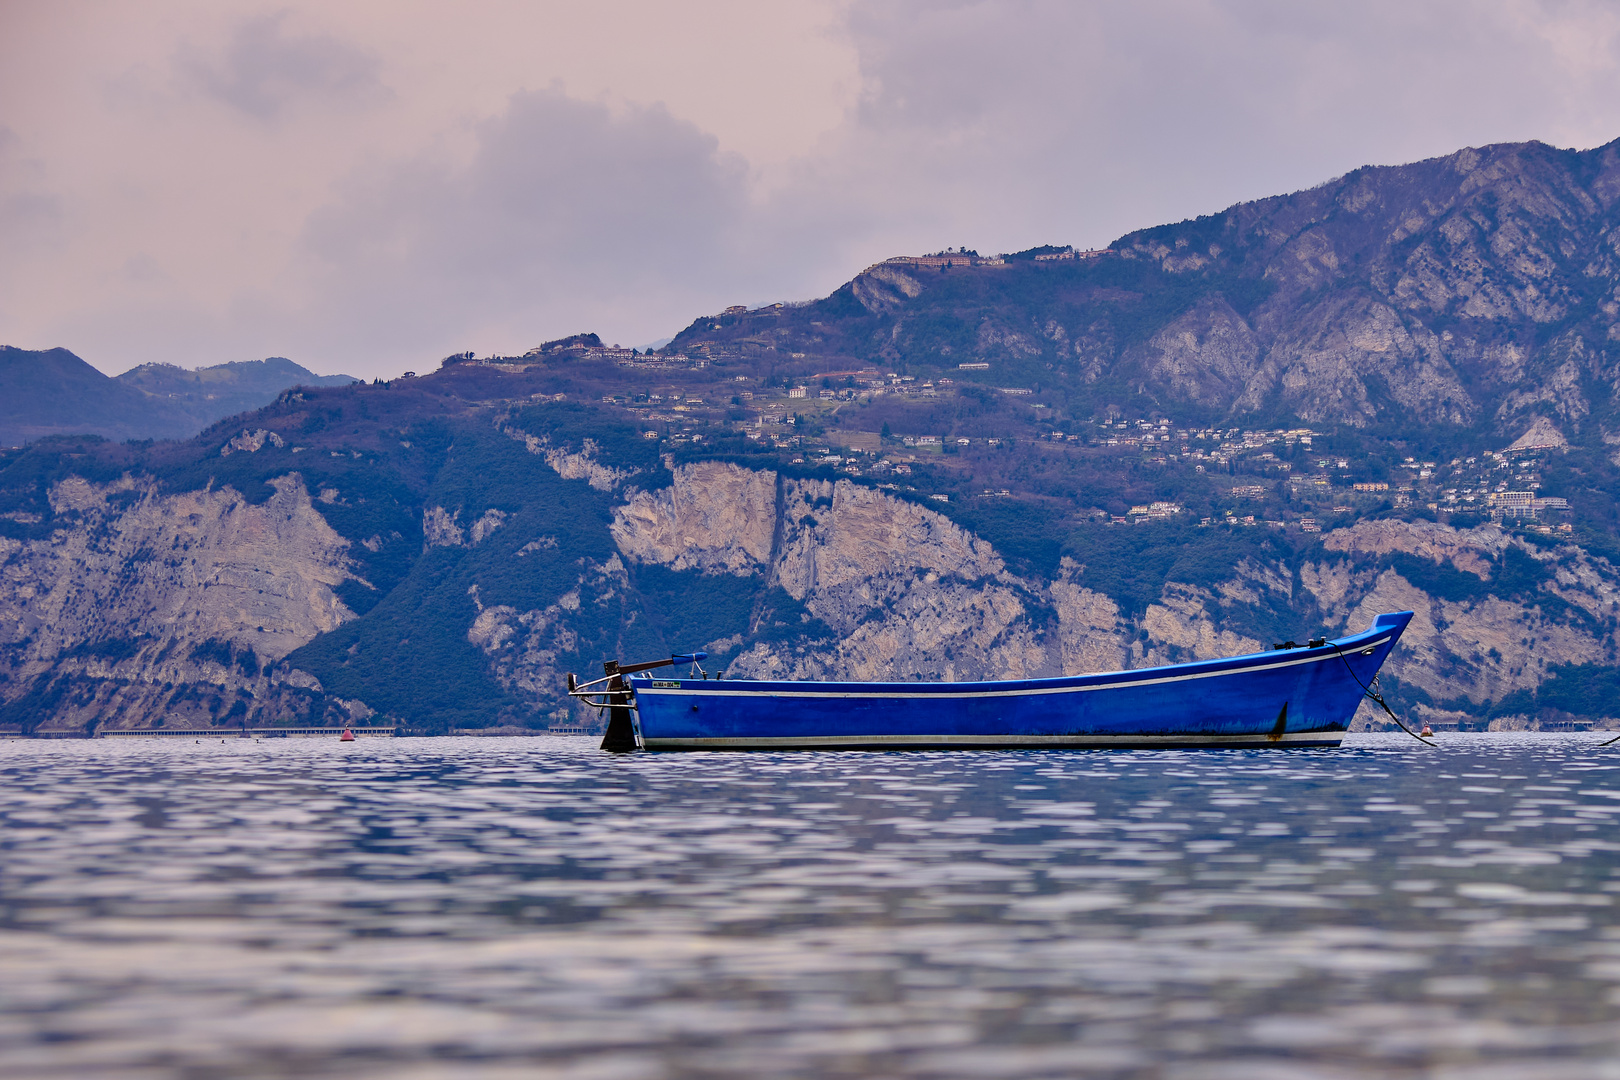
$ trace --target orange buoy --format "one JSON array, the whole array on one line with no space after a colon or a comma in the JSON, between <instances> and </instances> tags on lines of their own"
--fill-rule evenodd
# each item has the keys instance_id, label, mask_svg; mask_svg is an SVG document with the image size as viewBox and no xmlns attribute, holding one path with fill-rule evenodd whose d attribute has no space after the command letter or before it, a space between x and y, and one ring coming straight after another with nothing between
<instances>
[{"instance_id":1,"label":"orange buoy","mask_svg":"<svg viewBox=\"0 0 1620 1080\"><path fill-rule=\"evenodd\" d=\"M1433 737L1433 731L1431 727L1428 723L1424 723L1420 734L1425 737Z\"/></svg>"},{"instance_id":2,"label":"orange buoy","mask_svg":"<svg viewBox=\"0 0 1620 1080\"><path fill-rule=\"evenodd\" d=\"M355 736L351 729L346 727L340 736L340 741L347 742L355 741Z\"/></svg>"}]
</instances>

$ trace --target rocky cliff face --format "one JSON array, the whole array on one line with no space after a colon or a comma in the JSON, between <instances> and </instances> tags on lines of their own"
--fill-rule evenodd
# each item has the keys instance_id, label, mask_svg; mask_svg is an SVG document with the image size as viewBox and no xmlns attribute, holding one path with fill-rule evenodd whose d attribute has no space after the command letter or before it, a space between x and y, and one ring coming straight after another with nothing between
<instances>
[{"instance_id":1,"label":"rocky cliff face","mask_svg":"<svg viewBox=\"0 0 1620 1080\"><path fill-rule=\"evenodd\" d=\"M1272 291L1244 318L1211 295L1158 334L1141 355L1147 369L1170 394L1244 412L1277 403L1309 422L1367 424L1386 410L1426 423L1470 423L1481 418L1507 419L1545 404L1565 421L1577 421L1611 398L1618 370L1609 344L1620 338L1620 263L1616 262L1615 205L1620 192L1620 152L1614 144L1580 154L1532 143L1493 146L1406 166L1361 169L1308 192L1243 204L1212 218L1127 235L1116 247L1123 258L1151 261L1176 278L1233 276L1263 282ZM1223 378L1188 381L1188 371L1219 373Z\"/></svg>"},{"instance_id":2,"label":"rocky cliff face","mask_svg":"<svg viewBox=\"0 0 1620 1080\"><path fill-rule=\"evenodd\" d=\"M545 610L483 609L469 634L511 684L539 694L560 681L572 615L627 588L635 566L654 566L743 581L761 598L778 588L793 605L755 604L747 624L713 641L680 643L723 655L732 678L925 679L957 680L1038 677L1217 657L1262 649L1267 643L1242 630L1261 611L1291 611L1299 626L1337 632L1363 628L1381 611L1414 610L1418 614L1388 672L1422 716L1443 724L1467 716L1449 703L1483 705L1541 685L1553 665L1613 663L1615 614L1620 613L1620 571L1572 544L1549 550L1531 548L1494 527L1462 531L1430 523L1372 522L1327 534L1315 556L1295 566L1240 561L1225 579L1204 585L1171 580L1137 618L1126 617L1114 598L1086 586L1084 567L1068 559L1052 582L1014 576L991 546L925 507L855 483L789 479L717 462L680 467L668 490L637 494L615 511L612 530L619 554L604 565L588 567L576 586ZM1478 594L1457 600L1427 592L1381 562L1396 553L1477 582ZM1491 578L1508 550L1548 571L1531 595L1491 593Z\"/></svg>"},{"instance_id":3,"label":"rocky cliff face","mask_svg":"<svg viewBox=\"0 0 1620 1080\"><path fill-rule=\"evenodd\" d=\"M350 576L346 542L319 515L297 474L273 480L274 494L256 506L228 487L165 496L149 478L128 477L106 485L71 477L55 484L48 495L59 527L38 540L0 539L0 653L10 712L24 727L147 726L157 720L180 726L325 717L333 705L346 717L367 714L365 707L327 701L316 679L278 664L288 653L353 616L333 591Z\"/></svg>"},{"instance_id":4,"label":"rocky cliff face","mask_svg":"<svg viewBox=\"0 0 1620 1080\"><path fill-rule=\"evenodd\" d=\"M667 486L605 497L600 543L572 559L523 507L424 506L420 561L438 581L458 565L465 606L433 611L516 706L538 716L568 714L561 690L566 672L588 670L592 655L706 647L730 678L1001 679L1100 671L1229 655L1265 648L1269 638L1363 628L1380 611L1412 609L1418 614L1385 674L1403 707L1436 723L1485 723L1494 703L1534 696L1561 665L1614 665L1620 609L1620 570L1574 544L1535 547L1492 526L1465 531L1425 522L1373 521L1332 532L1292 555L1245 555L1187 581L1172 575L1135 611L1107 591L1095 567L1066 557L1050 580L1014 574L991 544L926 506L871 487L701 461L676 468ZM14 728L65 731L163 723L173 726L346 722L381 711L401 719L397 703L334 691L326 681L345 669L284 659L365 625L338 593L373 588L359 573L356 546L327 522L348 500L333 487L313 501L299 473L280 473L257 505L229 486L169 493L148 476L94 483L69 475L48 489L53 525L47 536L1 540L0 638L6 717ZM541 453L520 455L535 468L589 492L591 467ZM512 588L513 576L550 581L525 601ZM333 654L363 656L382 629ZM428 632L415 618L403 625L407 637ZM533 473L511 478L522 489L539 482ZM1532 722L1528 711L1497 722Z\"/></svg>"},{"instance_id":5,"label":"rocky cliff face","mask_svg":"<svg viewBox=\"0 0 1620 1080\"><path fill-rule=\"evenodd\" d=\"M658 564L678 570L750 575L770 562L778 522L776 473L746 470L729 464L710 463L678 469L670 486L653 493L638 492L624 505L615 510L610 532L621 553L638 562Z\"/></svg>"},{"instance_id":6,"label":"rocky cliff face","mask_svg":"<svg viewBox=\"0 0 1620 1080\"><path fill-rule=\"evenodd\" d=\"M1415 704L1422 715L1454 719L1460 710L1444 708L1443 702L1478 705L1539 687L1556 664L1613 664L1616 658L1615 617L1620 611L1620 574L1613 565L1570 544L1550 551L1527 549L1495 527L1458 531L1431 523L1369 522L1326 536L1323 546L1327 551L1348 553L1350 560L1306 564L1300 577L1329 618L1351 625L1365 624L1380 610L1412 610L1417 613L1387 669L1392 676L1421 690L1431 701ZM1378 555L1399 551L1476 577L1485 587L1482 595L1460 600L1425 592L1393 569L1356 568L1355 556ZM1503 597L1490 590L1491 578L1508 550L1533 560L1549 574L1532 595Z\"/></svg>"},{"instance_id":7,"label":"rocky cliff face","mask_svg":"<svg viewBox=\"0 0 1620 1080\"><path fill-rule=\"evenodd\" d=\"M628 586L626 563L745 580L762 598L779 589L789 605L754 604L749 618L715 641L683 643L729 656L728 676L742 678L976 679L1029 677L1117 667L1125 654L1117 606L1107 598L1064 579L1049 585L1012 576L992 547L933 511L853 483L788 479L719 462L677 468L672 485L656 493L637 493L615 510L611 531L621 557L587 569L575 587L546 609L485 608L469 633L513 685L538 688L557 685L559 651L546 645L567 640L569 615Z\"/></svg>"}]
</instances>

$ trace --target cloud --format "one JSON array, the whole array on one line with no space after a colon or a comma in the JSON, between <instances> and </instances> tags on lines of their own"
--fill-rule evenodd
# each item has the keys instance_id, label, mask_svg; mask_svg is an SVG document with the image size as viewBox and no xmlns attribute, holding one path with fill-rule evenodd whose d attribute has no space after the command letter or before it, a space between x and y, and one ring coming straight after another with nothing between
<instances>
[{"instance_id":1,"label":"cloud","mask_svg":"<svg viewBox=\"0 0 1620 1080\"><path fill-rule=\"evenodd\" d=\"M875 0L852 7L849 25L867 91L823 166L839 175L818 180L818 188L889 208L888 217L983 242L1006 247L1048 240L1104 243L1131 229L1218 210L1232 203L1309 186L1366 163L1399 163L1450 152L1464 145L1535 138L1590 147L1620 134L1620 75L1615 12L1603 4L1379 0L1351 5L1301 5L1273 0L1151 0L1130 4L1082 4L989 0Z\"/></svg>"},{"instance_id":2,"label":"cloud","mask_svg":"<svg viewBox=\"0 0 1620 1080\"><path fill-rule=\"evenodd\" d=\"M48 258L61 243L64 224L64 213L61 198L51 190L41 162L23 157L19 140L11 129L0 125L0 236L5 254L0 259L13 260ZM15 310L16 302L0 288L0 325L22 313Z\"/></svg>"},{"instance_id":3,"label":"cloud","mask_svg":"<svg viewBox=\"0 0 1620 1080\"><path fill-rule=\"evenodd\" d=\"M249 18L238 25L220 56L191 45L181 47L174 63L183 80L208 96L248 116L267 122L277 120L296 103L327 107L376 99L388 95L378 78L378 61L366 52L332 36L312 34L295 35L287 33L288 11Z\"/></svg>"},{"instance_id":4,"label":"cloud","mask_svg":"<svg viewBox=\"0 0 1620 1080\"><path fill-rule=\"evenodd\" d=\"M452 340L455 330L495 322L540 333L541 327L584 326L581 320L624 305L651 304L669 317L702 304L719 267L733 267L744 247L750 209L745 162L720 152L715 139L656 105L615 111L602 104L577 101L556 88L514 95L505 114L478 126L475 151L464 165L453 164L443 152L368 171L343 183L339 198L312 215L303 240L319 267L325 319L343 319L355 339L378 333L399 343Z\"/></svg>"}]
</instances>

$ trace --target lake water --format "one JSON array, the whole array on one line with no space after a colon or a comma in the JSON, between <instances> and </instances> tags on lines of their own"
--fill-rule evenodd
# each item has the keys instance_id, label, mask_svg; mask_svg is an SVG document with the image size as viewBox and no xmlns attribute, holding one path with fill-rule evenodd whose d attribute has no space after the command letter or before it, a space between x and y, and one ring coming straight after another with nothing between
<instances>
[{"instance_id":1,"label":"lake water","mask_svg":"<svg viewBox=\"0 0 1620 1080\"><path fill-rule=\"evenodd\" d=\"M1400 734L1353 736L1341 750L603 756L589 739L0 743L0 1075L15 1077L574 1077L593 1080L705 1077L1161 1077L1209 1080L1376 1077L1488 1080L1620 1077L1620 750L1588 735L1452 735L1429 749Z\"/></svg>"}]
</instances>

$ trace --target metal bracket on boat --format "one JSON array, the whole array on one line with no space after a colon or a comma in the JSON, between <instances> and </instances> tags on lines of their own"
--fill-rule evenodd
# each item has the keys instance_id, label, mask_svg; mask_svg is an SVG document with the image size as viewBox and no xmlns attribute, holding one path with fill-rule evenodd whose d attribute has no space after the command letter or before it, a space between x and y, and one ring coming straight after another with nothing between
<instances>
[{"instance_id":1,"label":"metal bracket on boat","mask_svg":"<svg viewBox=\"0 0 1620 1080\"><path fill-rule=\"evenodd\" d=\"M624 676L634 673L688 662L702 675L698 662L708 657L705 651L689 654L678 654L666 659L622 666L617 660L605 661L603 678L580 683L572 673L567 674L568 694L598 709L609 709L609 723L600 749L618 752L636 750L638 746L630 715L631 689Z\"/></svg>"},{"instance_id":2,"label":"metal bracket on boat","mask_svg":"<svg viewBox=\"0 0 1620 1080\"><path fill-rule=\"evenodd\" d=\"M604 662L604 676L581 684L572 672L567 675L568 694L583 701L588 705L599 708L610 707L618 703L613 699L630 690L622 677L633 673L681 664L691 664L704 679L708 677L697 664L708 656L702 651L691 654L677 654L667 659L624 665L615 660Z\"/></svg>"}]
</instances>

